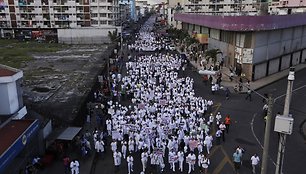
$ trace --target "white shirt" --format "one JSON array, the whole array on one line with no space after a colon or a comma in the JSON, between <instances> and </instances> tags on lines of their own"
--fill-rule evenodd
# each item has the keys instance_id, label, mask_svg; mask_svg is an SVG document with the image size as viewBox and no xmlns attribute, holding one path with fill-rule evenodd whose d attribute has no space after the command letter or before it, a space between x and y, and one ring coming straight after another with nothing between
<instances>
[{"instance_id":1,"label":"white shirt","mask_svg":"<svg viewBox=\"0 0 306 174\"><path fill-rule=\"evenodd\" d=\"M133 158L132 156L128 156L127 159L127 163L133 164L134 159Z\"/></svg>"},{"instance_id":2,"label":"white shirt","mask_svg":"<svg viewBox=\"0 0 306 174\"><path fill-rule=\"evenodd\" d=\"M257 165L258 164L260 160L258 156L255 157L254 154L251 158L251 161L252 165Z\"/></svg>"}]
</instances>

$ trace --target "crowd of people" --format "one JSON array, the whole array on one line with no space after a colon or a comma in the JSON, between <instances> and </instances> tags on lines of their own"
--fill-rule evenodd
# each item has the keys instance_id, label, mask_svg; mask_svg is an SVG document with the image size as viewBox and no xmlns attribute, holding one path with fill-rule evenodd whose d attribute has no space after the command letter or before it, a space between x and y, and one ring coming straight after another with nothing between
<instances>
[{"instance_id":1,"label":"crowd of people","mask_svg":"<svg viewBox=\"0 0 306 174\"><path fill-rule=\"evenodd\" d=\"M99 155L105 153L108 144L107 139L111 138L110 148L112 152L113 160L116 171L125 169L120 168L123 162L127 164L127 174L133 173L135 160L140 158L141 170L142 173L161 173L165 171L184 171L190 173L197 169L206 174L210 165L210 155L213 145L219 145L226 140L225 136L229 133L231 123L231 119L228 114L222 115L220 112L214 113L212 109L213 101L195 95L193 78L187 77L182 77L179 73L184 70L187 61L178 54L170 52L156 52L155 49L159 50L164 47L162 37L152 32L153 22L150 18L140 30L134 43L127 45L130 52L128 55L128 60L125 65L126 71L126 75L119 73L113 73L110 77L110 91L112 96L102 109L106 111L105 129L100 132L97 128L93 133L93 144L94 148ZM238 146L233 156L236 171L238 172L241 164L244 149ZM85 133L81 141L84 147L84 155L91 150L91 146ZM79 173L78 169L79 165L77 161L72 161L69 166L74 173ZM251 159L254 173L259 160L259 157L255 154ZM146 51L155 51L150 53L142 53ZM132 54L136 51L141 53Z\"/></svg>"},{"instance_id":2,"label":"crowd of people","mask_svg":"<svg viewBox=\"0 0 306 174\"><path fill-rule=\"evenodd\" d=\"M188 167L188 173L194 171L196 166L206 173L210 163L208 156L216 138L222 135L224 142L225 140L224 136L226 129L228 133L230 121L227 122L227 126L223 123L221 113L216 117L212 112L213 101L200 97L196 97L193 87L194 82L192 78L188 77L179 77L178 73L184 66L185 60L181 58L179 54L161 53L154 53L150 54L136 55L126 63L127 75L123 77L115 75L112 76L112 89L123 89L131 103L127 105L121 104L117 96L108 102L108 114L112 117L106 121L108 135L112 137L111 148L116 169L118 169L124 159L128 163L128 173L133 172L134 157L138 154L141 156L142 172L146 172L148 169L160 172L164 171L168 162L172 171L180 170L184 171L184 162ZM155 34L151 32L152 21L150 19L141 29L134 44L127 46L130 48L152 45L158 46ZM212 134L212 128L215 124L217 128L216 134Z\"/></svg>"}]
</instances>

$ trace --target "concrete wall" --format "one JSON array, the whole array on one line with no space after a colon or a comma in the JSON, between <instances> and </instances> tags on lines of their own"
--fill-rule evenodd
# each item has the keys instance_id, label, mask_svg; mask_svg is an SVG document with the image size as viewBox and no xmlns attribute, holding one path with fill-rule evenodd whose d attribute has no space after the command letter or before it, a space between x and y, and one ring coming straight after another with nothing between
<instances>
[{"instance_id":1,"label":"concrete wall","mask_svg":"<svg viewBox=\"0 0 306 174\"><path fill-rule=\"evenodd\" d=\"M302 58L301 62L306 62L306 50L305 48L302 52Z\"/></svg>"},{"instance_id":2,"label":"concrete wall","mask_svg":"<svg viewBox=\"0 0 306 174\"><path fill-rule=\"evenodd\" d=\"M291 55L284 55L286 56L282 56L281 69L282 70L289 68L290 64L290 59Z\"/></svg>"},{"instance_id":3,"label":"concrete wall","mask_svg":"<svg viewBox=\"0 0 306 174\"><path fill-rule=\"evenodd\" d=\"M257 64L265 61L279 57L283 56L282 55L291 53L296 52L303 48L306 48L306 27L301 26L299 27L290 28L279 30L265 31L257 32L255 33L254 56L253 63Z\"/></svg>"},{"instance_id":4,"label":"concrete wall","mask_svg":"<svg viewBox=\"0 0 306 174\"><path fill-rule=\"evenodd\" d=\"M275 73L278 72L279 68L280 59L273 59L275 60L271 60L269 63L269 69L268 72L269 70L268 74L270 75Z\"/></svg>"},{"instance_id":5,"label":"concrete wall","mask_svg":"<svg viewBox=\"0 0 306 174\"><path fill-rule=\"evenodd\" d=\"M10 82L12 83L0 83L0 97L0 115L8 115L13 114L19 109L19 105L17 93L16 84L15 82Z\"/></svg>"},{"instance_id":6,"label":"concrete wall","mask_svg":"<svg viewBox=\"0 0 306 174\"><path fill-rule=\"evenodd\" d=\"M292 64L293 66L299 64L300 58L300 56L301 52L295 52L297 53L293 53L292 58Z\"/></svg>"},{"instance_id":7,"label":"concrete wall","mask_svg":"<svg viewBox=\"0 0 306 174\"><path fill-rule=\"evenodd\" d=\"M79 29L58 29L58 41L59 43L74 44L93 44L110 43L110 40L108 36L108 31L112 31L111 32L115 30L115 28L83 28Z\"/></svg>"},{"instance_id":8,"label":"concrete wall","mask_svg":"<svg viewBox=\"0 0 306 174\"><path fill-rule=\"evenodd\" d=\"M254 80L256 80L266 76L266 71L267 63L261 63L263 64L259 64L255 66L255 70L253 70L254 72Z\"/></svg>"}]
</instances>

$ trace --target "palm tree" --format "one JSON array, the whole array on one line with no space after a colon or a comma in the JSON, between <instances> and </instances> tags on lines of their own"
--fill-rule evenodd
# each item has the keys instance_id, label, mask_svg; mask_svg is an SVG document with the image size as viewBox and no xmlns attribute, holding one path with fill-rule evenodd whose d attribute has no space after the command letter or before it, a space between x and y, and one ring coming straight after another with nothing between
<instances>
[{"instance_id":1,"label":"palm tree","mask_svg":"<svg viewBox=\"0 0 306 174\"><path fill-rule=\"evenodd\" d=\"M204 57L207 59L211 58L214 64L215 65L217 61L217 55L220 54L222 55L223 54L220 49L210 49L212 50L207 50L205 53L206 56Z\"/></svg>"},{"instance_id":2,"label":"palm tree","mask_svg":"<svg viewBox=\"0 0 306 174\"><path fill-rule=\"evenodd\" d=\"M113 42L117 41L119 37L117 36L118 34L117 28L116 30L112 31L114 32L108 31L108 36L111 41L112 42Z\"/></svg>"}]
</instances>

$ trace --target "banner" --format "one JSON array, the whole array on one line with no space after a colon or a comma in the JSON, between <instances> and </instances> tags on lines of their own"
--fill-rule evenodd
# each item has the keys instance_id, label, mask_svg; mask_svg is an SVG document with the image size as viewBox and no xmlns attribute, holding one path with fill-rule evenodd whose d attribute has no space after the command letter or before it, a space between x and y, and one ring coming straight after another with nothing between
<instances>
[{"instance_id":1,"label":"banner","mask_svg":"<svg viewBox=\"0 0 306 174\"><path fill-rule=\"evenodd\" d=\"M209 39L208 34L195 34L195 38L202 44L207 44L208 42L208 37Z\"/></svg>"}]
</instances>

